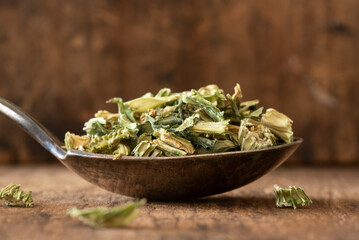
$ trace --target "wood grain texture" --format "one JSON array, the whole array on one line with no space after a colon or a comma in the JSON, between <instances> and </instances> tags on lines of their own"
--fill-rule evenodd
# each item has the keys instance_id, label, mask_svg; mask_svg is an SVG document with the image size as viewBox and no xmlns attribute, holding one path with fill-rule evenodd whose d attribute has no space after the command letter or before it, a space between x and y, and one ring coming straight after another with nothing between
<instances>
[{"instance_id":1,"label":"wood grain texture","mask_svg":"<svg viewBox=\"0 0 359 240\"><path fill-rule=\"evenodd\" d=\"M13 208L0 205L0 232L2 240L23 239L51 240L64 239L85 239L89 240L104 239L205 239L217 240L232 239L339 239L359 239L359 188L357 184L359 181L358 168L281 168L245 187L223 194L211 197L188 201L174 202L150 202L140 208L140 214L128 227L121 229L93 229L68 216L66 212L73 207L84 208L102 205L113 206L122 204L133 199L107 192L86 182L60 165L52 166L29 166L16 167L1 167L0 172L0 186L4 186L11 182L22 184L23 188L33 190L33 197L36 205L33 209ZM314 202L310 207L294 209L275 208L275 198L271 187L276 183L282 186L294 185L303 187Z\"/></svg>"},{"instance_id":2,"label":"wood grain texture","mask_svg":"<svg viewBox=\"0 0 359 240\"><path fill-rule=\"evenodd\" d=\"M264 0L222 1L113 1L53 0L11 1L0 1L0 95L21 106L61 138L68 129L81 134L82 124L99 109L116 110L114 106L107 106L104 101L115 96L131 99L150 91L156 92L163 87L171 87L175 92L215 83L231 93L236 82L241 84L245 99L259 98L265 107L273 107L289 115L294 121L294 130L297 136L303 137L305 142L291 162L324 163L358 163L359 126L359 93L359 42L358 38L359 2L354 0L335 1L281 0L270 2ZM0 117L0 162L29 162L49 159L45 151L11 123Z\"/></svg>"}]
</instances>

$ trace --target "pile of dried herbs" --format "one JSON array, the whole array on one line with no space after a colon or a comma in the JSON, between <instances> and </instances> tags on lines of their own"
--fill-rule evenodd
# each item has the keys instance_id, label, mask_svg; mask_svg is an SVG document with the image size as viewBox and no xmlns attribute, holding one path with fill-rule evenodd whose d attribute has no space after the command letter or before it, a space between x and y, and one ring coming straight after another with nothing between
<instances>
[{"instance_id":1,"label":"pile of dried herbs","mask_svg":"<svg viewBox=\"0 0 359 240\"><path fill-rule=\"evenodd\" d=\"M155 95L148 93L141 97L125 102L120 98L113 98L106 102L118 104L118 113L111 113L107 111L98 111L95 116L85 123L84 128L86 135L80 136L67 132L65 136L65 145L68 150L72 149L104 154L112 154L115 158L128 155L145 157L176 156L234 151L259 149L273 146L293 141L292 120L285 115L271 108L263 112L263 107L259 107L259 100L242 101L242 92L238 83L234 88L234 95L226 94L215 85L209 85L196 90L187 91L179 93L173 93L167 88L162 89Z\"/></svg>"}]
</instances>

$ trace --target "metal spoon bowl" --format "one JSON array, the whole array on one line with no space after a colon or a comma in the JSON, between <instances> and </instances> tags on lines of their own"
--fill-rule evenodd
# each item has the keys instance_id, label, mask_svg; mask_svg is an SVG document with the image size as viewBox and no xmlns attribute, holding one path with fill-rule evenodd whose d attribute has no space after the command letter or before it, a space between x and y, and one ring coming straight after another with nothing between
<instances>
[{"instance_id":1,"label":"metal spoon bowl","mask_svg":"<svg viewBox=\"0 0 359 240\"><path fill-rule=\"evenodd\" d=\"M60 146L64 145L44 127L14 104L0 97L0 112L18 124L64 165L87 181L112 192L133 197L144 198L152 200L178 200L202 197L225 192L241 187L257 179L276 168L292 155L302 142L302 138L297 138L291 143L258 150L242 151L173 157L139 157L127 156L114 160L112 155L97 154L74 150L64 151Z\"/></svg>"}]
</instances>

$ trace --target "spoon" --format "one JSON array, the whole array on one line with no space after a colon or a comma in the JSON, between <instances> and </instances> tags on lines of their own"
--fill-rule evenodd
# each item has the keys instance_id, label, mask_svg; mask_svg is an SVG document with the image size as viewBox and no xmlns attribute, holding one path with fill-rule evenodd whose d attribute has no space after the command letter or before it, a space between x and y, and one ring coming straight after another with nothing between
<instances>
[{"instance_id":1,"label":"spoon","mask_svg":"<svg viewBox=\"0 0 359 240\"><path fill-rule=\"evenodd\" d=\"M241 187L259 178L277 167L290 157L302 142L302 138L297 138L291 143L258 150L226 152L222 153L167 157L144 157L124 156L113 161L113 155L98 154L74 150L65 151L61 148L64 144L38 122L14 104L0 97L0 112L18 124L29 134L64 165L87 181L109 191L128 196L153 200L178 200L202 197L225 192Z\"/></svg>"}]
</instances>

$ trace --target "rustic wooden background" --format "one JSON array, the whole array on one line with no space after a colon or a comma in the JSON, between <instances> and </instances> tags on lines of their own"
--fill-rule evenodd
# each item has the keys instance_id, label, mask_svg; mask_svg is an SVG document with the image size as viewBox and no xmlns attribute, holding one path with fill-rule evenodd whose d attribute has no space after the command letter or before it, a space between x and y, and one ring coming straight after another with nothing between
<instances>
[{"instance_id":1,"label":"rustic wooden background","mask_svg":"<svg viewBox=\"0 0 359 240\"><path fill-rule=\"evenodd\" d=\"M355 0L282 0L268 1L264 0L220 1L207 0L193 1L137 1L33 0L29 1L1 0L0 5L0 95L16 103L45 125L61 139L67 129L81 134L82 124L99 109L116 110L115 106L106 105L104 101L117 95L127 100L164 87L179 91L214 83L231 93L236 82L241 84L245 99L259 98L265 107L271 106L289 115L294 121L295 135L303 137L305 142L288 163L358 163L359 123L359 28L359 1ZM52 157L13 123L0 116L0 163L25 163L37 161L55 161Z\"/></svg>"}]
</instances>

